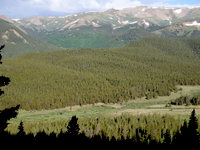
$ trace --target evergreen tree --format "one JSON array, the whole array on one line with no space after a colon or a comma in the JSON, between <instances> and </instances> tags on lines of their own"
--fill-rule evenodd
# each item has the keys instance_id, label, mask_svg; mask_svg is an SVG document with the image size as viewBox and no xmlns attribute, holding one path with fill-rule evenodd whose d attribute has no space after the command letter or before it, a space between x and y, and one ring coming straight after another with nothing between
<instances>
[{"instance_id":1,"label":"evergreen tree","mask_svg":"<svg viewBox=\"0 0 200 150\"><path fill-rule=\"evenodd\" d=\"M17 135L22 136L26 135L24 129L23 122L20 122L20 124L18 128L19 132L18 131Z\"/></svg>"},{"instance_id":2,"label":"evergreen tree","mask_svg":"<svg viewBox=\"0 0 200 150\"><path fill-rule=\"evenodd\" d=\"M0 76L0 87L4 86L9 84L10 80L9 78L4 76ZM0 53L1 51L5 46L6 45L2 45L1 47L0 45ZM4 95L4 90L3 92L0 88L0 97L3 93ZM0 54L0 64L2 64L1 60L2 58L1 52Z\"/></svg>"},{"instance_id":3,"label":"evergreen tree","mask_svg":"<svg viewBox=\"0 0 200 150\"><path fill-rule=\"evenodd\" d=\"M195 113L195 109L192 110L194 111L192 111L188 125L188 140L190 144L199 144L199 134L197 130L198 128L198 120Z\"/></svg>"},{"instance_id":4,"label":"evergreen tree","mask_svg":"<svg viewBox=\"0 0 200 150\"><path fill-rule=\"evenodd\" d=\"M13 107L5 109L0 111L0 134L2 135L6 132L3 130L5 130L8 124L8 122L11 118L15 118L16 117L18 113L17 110L19 109L19 105L15 106L17 107ZM10 80L8 77L0 76L0 87L4 86L9 84ZM2 45L1 47L0 45L0 51L1 53L1 51L5 46L6 45ZM4 95L4 90L3 92L0 88L0 97L3 93ZM0 64L2 64L1 59L2 59L2 55L0 54Z\"/></svg>"},{"instance_id":5,"label":"evergreen tree","mask_svg":"<svg viewBox=\"0 0 200 150\"><path fill-rule=\"evenodd\" d=\"M80 129L78 123L77 124L78 118L76 116L72 116L72 117L68 124L67 129L67 134L70 136L74 136L72 137L77 136L79 135L79 131Z\"/></svg>"},{"instance_id":6,"label":"evergreen tree","mask_svg":"<svg viewBox=\"0 0 200 150\"><path fill-rule=\"evenodd\" d=\"M164 135L164 139L163 143L167 145L170 145L171 143L171 138L170 131L171 130L167 129Z\"/></svg>"},{"instance_id":7,"label":"evergreen tree","mask_svg":"<svg viewBox=\"0 0 200 150\"><path fill-rule=\"evenodd\" d=\"M17 116L18 112L17 112L20 106L20 105L15 106L17 107L13 107L5 109L1 111L0 112L0 134L3 133L4 133L4 131L9 123L8 122L11 118L15 118Z\"/></svg>"},{"instance_id":8,"label":"evergreen tree","mask_svg":"<svg viewBox=\"0 0 200 150\"><path fill-rule=\"evenodd\" d=\"M6 45L2 45L1 47L0 45L0 51L1 53L1 51L5 46ZM1 59L2 59L2 55L0 54L0 64L2 64Z\"/></svg>"}]
</instances>

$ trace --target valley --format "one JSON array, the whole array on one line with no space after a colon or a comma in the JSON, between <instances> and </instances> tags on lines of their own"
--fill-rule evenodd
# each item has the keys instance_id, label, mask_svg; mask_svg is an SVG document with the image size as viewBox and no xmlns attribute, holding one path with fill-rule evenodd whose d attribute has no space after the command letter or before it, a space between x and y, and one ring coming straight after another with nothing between
<instances>
[{"instance_id":1,"label":"valley","mask_svg":"<svg viewBox=\"0 0 200 150\"><path fill-rule=\"evenodd\" d=\"M44 142L39 140L45 137L60 143L59 139L75 137L75 143L79 137L90 142L94 140L101 142L125 142L135 144L163 144L182 141L190 133L194 133L199 136L200 130L199 121L200 112L200 7L162 7L137 6L129 8L112 9L96 12L82 12L74 14L59 16L45 16L13 19L0 14L0 49L2 56L0 54L0 76L0 134L10 137L19 139L29 137L25 140L31 139L35 142Z\"/></svg>"},{"instance_id":2,"label":"valley","mask_svg":"<svg viewBox=\"0 0 200 150\"><path fill-rule=\"evenodd\" d=\"M65 128L64 123L65 122L75 115L82 121L84 120L100 118L111 118L119 116L124 116L128 115L129 117L134 116L158 116L169 116L175 119L182 121L190 116L191 110L195 109L199 117L200 111L200 106L193 106L195 105L187 106L167 106L169 103L179 97L188 95L192 96L200 93L200 86L177 86L178 89L182 89L174 93L173 91L169 96L161 96L147 100L144 98L139 98L125 102L119 103L107 103L109 104L101 103L90 104L79 106L81 105L72 106L63 108L48 110L42 110L38 111L34 110L28 111L24 110L20 110L17 118L10 121L10 126L6 129L14 133L16 132L16 127L22 120L27 133L28 132L34 133L38 132L42 129L48 133L55 131L53 126L57 123L62 123L56 131L57 133L60 130Z\"/></svg>"},{"instance_id":3,"label":"valley","mask_svg":"<svg viewBox=\"0 0 200 150\"><path fill-rule=\"evenodd\" d=\"M107 103L109 104L101 103L89 104L80 106L80 105L73 106L62 108L49 110L33 111L35 110L30 111L20 110L18 118L14 121L22 121L26 122L34 121L32 122L46 120L68 119L75 115L79 118L81 118L96 117L101 115L106 116L110 116L120 115L123 113L129 113L133 115L148 114L152 114L157 113L162 115L164 114L168 114L176 116L181 115L185 116L183 115L189 116L191 111L191 110L195 108L198 114L200 111L200 107L198 106L174 106L166 107L167 104L179 97L189 95L195 95L196 93L200 93L200 86L179 86L177 87L183 89L175 93L173 92L168 96L161 96L147 100L145 98L139 98L125 102L119 103Z\"/></svg>"}]
</instances>

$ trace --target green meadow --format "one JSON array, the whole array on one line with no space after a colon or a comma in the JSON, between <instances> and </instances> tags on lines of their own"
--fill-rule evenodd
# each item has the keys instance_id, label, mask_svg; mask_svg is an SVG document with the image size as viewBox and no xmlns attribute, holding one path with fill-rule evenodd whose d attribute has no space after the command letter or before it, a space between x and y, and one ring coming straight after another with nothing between
<instances>
[{"instance_id":1,"label":"green meadow","mask_svg":"<svg viewBox=\"0 0 200 150\"><path fill-rule=\"evenodd\" d=\"M152 115L163 116L167 115L182 121L185 119L188 119L192 110L195 109L198 116L200 113L200 106L168 106L169 103L179 97L188 95L192 96L200 93L200 86L178 86L177 88L182 90L176 92L172 92L169 96L159 96L159 97L147 100L146 98L139 98L134 100L130 100L126 102L118 103L100 103L90 104L79 106L81 105L72 106L58 109L46 110L34 110L28 111L24 110L20 110L17 118L10 121L11 124L9 125L8 130L12 132L17 132L17 125L22 121L24 124L26 130L27 128L27 132L34 132L42 130L48 131L48 128L50 128L49 126L62 122L60 125L60 128L64 128L66 123L71 117L75 115L81 120L85 120L93 118L99 118L103 117L108 118L116 117L125 115L136 116L147 116ZM54 131L53 127L52 129L49 129L50 130ZM34 125L35 127L33 131ZM59 130L56 131L59 132Z\"/></svg>"}]
</instances>

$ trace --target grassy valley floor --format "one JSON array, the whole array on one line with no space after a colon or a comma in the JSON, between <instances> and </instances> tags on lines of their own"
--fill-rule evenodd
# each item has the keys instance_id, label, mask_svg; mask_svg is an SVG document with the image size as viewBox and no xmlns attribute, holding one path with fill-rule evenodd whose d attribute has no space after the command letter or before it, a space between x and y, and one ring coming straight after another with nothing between
<instances>
[{"instance_id":1,"label":"grassy valley floor","mask_svg":"<svg viewBox=\"0 0 200 150\"><path fill-rule=\"evenodd\" d=\"M176 118L181 119L188 119L192 110L195 108L198 116L200 113L200 106L174 106L172 105L170 106L167 104L179 97L188 95L192 96L200 92L200 86L177 86L180 90L176 93L172 92L169 96L159 96L159 97L147 100L144 98L139 98L137 99L119 103L108 103L110 104L98 103L79 106L79 105L68 107L57 109L48 110L30 111L20 110L17 118L12 120L11 121L8 130L12 132L17 132L17 125L22 121L24 122L25 128L29 126L35 126L43 124L43 129L47 128L49 127L45 127L45 122L59 122L65 120L69 120L72 116L76 115L80 119L94 118L101 117L114 117L126 114L135 116L146 115L170 115ZM29 132L34 132L33 129L29 129Z\"/></svg>"}]
</instances>

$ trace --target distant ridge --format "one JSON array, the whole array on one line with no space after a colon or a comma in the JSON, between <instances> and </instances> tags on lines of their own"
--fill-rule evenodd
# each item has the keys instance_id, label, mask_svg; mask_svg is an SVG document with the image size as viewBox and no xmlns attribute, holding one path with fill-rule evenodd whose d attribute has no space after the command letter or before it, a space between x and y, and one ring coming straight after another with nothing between
<instances>
[{"instance_id":1,"label":"distant ridge","mask_svg":"<svg viewBox=\"0 0 200 150\"><path fill-rule=\"evenodd\" d=\"M131 8L125 8L120 10L112 9L107 10L103 12L88 12L69 15L65 16L51 17L37 17L14 20L13 21L16 25L24 30L32 36L41 39L50 43L61 47L70 48L93 48L116 47L126 46L130 41L140 39L144 37L153 36L171 38L198 37L200 37L200 7L156 7L138 6Z\"/></svg>"},{"instance_id":2,"label":"distant ridge","mask_svg":"<svg viewBox=\"0 0 200 150\"><path fill-rule=\"evenodd\" d=\"M6 45L5 49L2 51L3 57L3 58L7 57L11 57L20 55L26 53L32 52L47 51L51 51L59 49L62 49L50 44L32 37L25 32L24 30L17 27L13 24L12 23L7 17L2 17L2 16L0 17L5 19L0 19L0 43Z\"/></svg>"}]
</instances>

